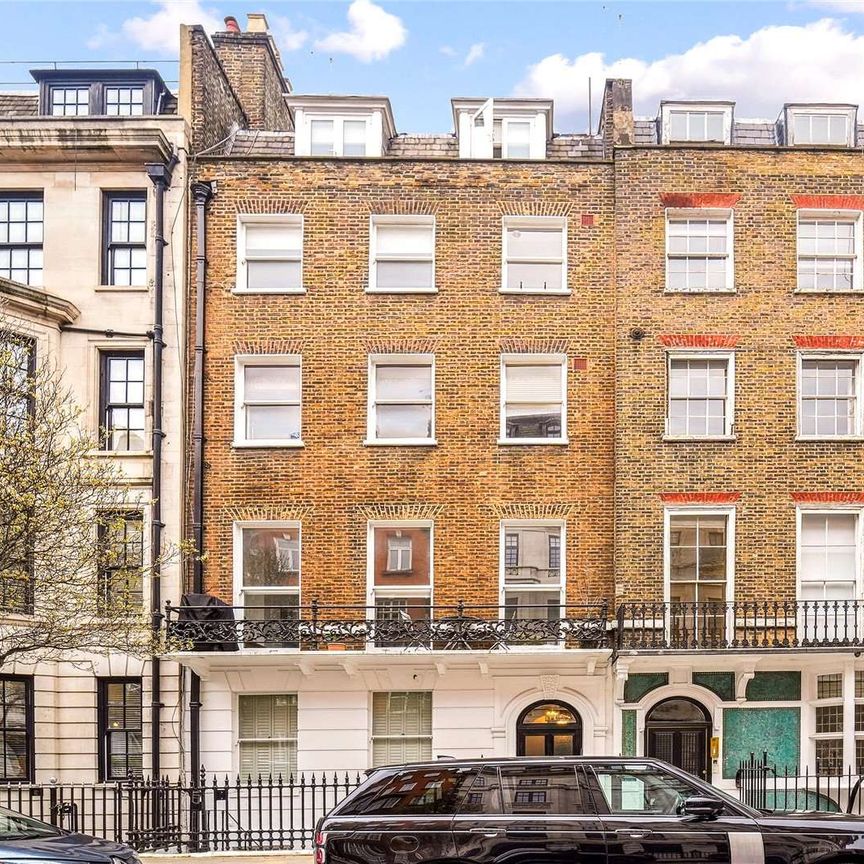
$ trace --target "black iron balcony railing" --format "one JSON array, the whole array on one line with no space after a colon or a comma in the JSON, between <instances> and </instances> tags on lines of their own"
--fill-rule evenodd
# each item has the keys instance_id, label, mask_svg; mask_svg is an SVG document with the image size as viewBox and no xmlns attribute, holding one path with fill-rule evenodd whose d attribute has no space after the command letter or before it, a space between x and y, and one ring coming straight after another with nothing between
<instances>
[{"instance_id":1,"label":"black iron balcony railing","mask_svg":"<svg viewBox=\"0 0 864 864\"><path fill-rule=\"evenodd\" d=\"M780 601L706 602L702 603L650 602L623 603L618 606L614 642L617 651L823 648L855 647L864 644L864 601L852 600L830 601Z\"/></svg>"},{"instance_id":2,"label":"black iron balcony railing","mask_svg":"<svg viewBox=\"0 0 864 864\"><path fill-rule=\"evenodd\" d=\"M483 606L460 604L453 606L431 606L418 600L415 605L349 606L324 605L314 602L308 606L256 606L232 607L223 605L166 607L167 635L183 651L218 651L245 648L283 648L299 650L359 650L389 648L448 651L509 649L513 647L550 645L568 648L608 648L607 623L609 618L607 604L521 606Z\"/></svg>"}]
</instances>

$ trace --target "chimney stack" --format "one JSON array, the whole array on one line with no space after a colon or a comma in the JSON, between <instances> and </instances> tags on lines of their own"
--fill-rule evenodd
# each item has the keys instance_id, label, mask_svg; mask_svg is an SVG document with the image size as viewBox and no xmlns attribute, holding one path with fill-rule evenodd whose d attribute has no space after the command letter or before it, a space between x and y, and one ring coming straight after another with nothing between
<instances>
[{"instance_id":1,"label":"chimney stack","mask_svg":"<svg viewBox=\"0 0 864 864\"><path fill-rule=\"evenodd\" d=\"M225 27L226 31L233 33L240 33L241 31L238 23L236 18L232 16L226 16L224 19Z\"/></svg>"},{"instance_id":2,"label":"chimney stack","mask_svg":"<svg viewBox=\"0 0 864 864\"><path fill-rule=\"evenodd\" d=\"M614 147L634 146L634 125L632 101L632 81L627 79L606 79L599 128L604 144L604 151L609 157Z\"/></svg>"}]
</instances>

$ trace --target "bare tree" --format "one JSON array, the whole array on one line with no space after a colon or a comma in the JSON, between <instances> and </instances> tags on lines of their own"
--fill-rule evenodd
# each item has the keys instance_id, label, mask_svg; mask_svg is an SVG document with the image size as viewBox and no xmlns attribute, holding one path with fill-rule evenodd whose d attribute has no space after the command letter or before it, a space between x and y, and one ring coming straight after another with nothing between
<instances>
[{"instance_id":1,"label":"bare tree","mask_svg":"<svg viewBox=\"0 0 864 864\"><path fill-rule=\"evenodd\" d=\"M122 476L113 461L96 455L100 444L84 431L81 408L63 382L62 374L49 357L35 362L33 341L14 332L0 310L0 667L17 658L27 662L73 658L81 652L102 655L117 650L144 657L159 648L144 610L143 527L122 495Z\"/></svg>"}]
</instances>

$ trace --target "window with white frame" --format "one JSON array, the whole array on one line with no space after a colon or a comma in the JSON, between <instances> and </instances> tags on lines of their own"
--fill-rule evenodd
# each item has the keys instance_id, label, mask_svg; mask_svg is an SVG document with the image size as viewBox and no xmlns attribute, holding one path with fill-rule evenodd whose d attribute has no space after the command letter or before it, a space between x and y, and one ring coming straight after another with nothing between
<instances>
[{"instance_id":1,"label":"window with white frame","mask_svg":"<svg viewBox=\"0 0 864 864\"><path fill-rule=\"evenodd\" d=\"M859 525L859 516L857 512L839 510L821 511L800 511L799 548L799 600L814 603L814 611L823 611L836 601L854 600L858 593Z\"/></svg>"},{"instance_id":2,"label":"window with white frame","mask_svg":"<svg viewBox=\"0 0 864 864\"><path fill-rule=\"evenodd\" d=\"M854 146L855 141L854 116L854 109L835 111L828 109L817 110L787 109L787 143L792 145L841 146Z\"/></svg>"},{"instance_id":3,"label":"window with white frame","mask_svg":"<svg viewBox=\"0 0 864 864\"><path fill-rule=\"evenodd\" d=\"M434 444L434 358L430 355L417 354L413 355L371 355L369 359L369 394L367 439L368 443L411 444Z\"/></svg>"},{"instance_id":4,"label":"window with white frame","mask_svg":"<svg viewBox=\"0 0 864 864\"><path fill-rule=\"evenodd\" d=\"M669 437L720 437L733 435L734 356L730 353L694 354L681 354L670 352L668 359L668 409L666 429Z\"/></svg>"},{"instance_id":5,"label":"window with white frame","mask_svg":"<svg viewBox=\"0 0 864 864\"><path fill-rule=\"evenodd\" d=\"M235 291L254 293L303 293L302 261L303 257L303 218L299 215L278 215L256 216L242 215L238 217L237 279Z\"/></svg>"},{"instance_id":6,"label":"window with white frame","mask_svg":"<svg viewBox=\"0 0 864 864\"><path fill-rule=\"evenodd\" d=\"M734 290L733 244L733 216L731 210L721 209L695 210L671 210L666 211L666 287L667 291L694 292L729 291Z\"/></svg>"},{"instance_id":7,"label":"window with white frame","mask_svg":"<svg viewBox=\"0 0 864 864\"><path fill-rule=\"evenodd\" d=\"M731 143L732 105L675 105L667 104L662 106L662 143Z\"/></svg>"},{"instance_id":8,"label":"window with white frame","mask_svg":"<svg viewBox=\"0 0 864 864\"><path fill-rule=\"evenodd\" d=\"M546 522L506 521L501 524L501 596L505 617L511 619L557 620L561 617L565 580L563 554L564 524L560 521Z\"/></svg>"},{"instance_id":9,"label":"window with white frame","mask_svg":"<svg viewBox=\"0 0 864 864\"><path fill-rule=\"evenodd\" d=\"M501 409L500 442L505 443L566 443L566 386L567 380L566 357L558 355L506 355L502 357L501 378Z\"/></svg>"},{"instance_id":10,"label":"window with white frame","mask_svg":"<svg viewBox=\"0 0 864 864\"><path fill-rule=\"evenodd\" d=\"M841 773L844 769L844 707L843 703L844 677L841 672L816 676L817 687L816 700L814 706L814 745L817 773Z\"/></svg>"},{"instance_id":11,"label":"window with white frame","mask_svg":"<svg viewBox=\"0 0 864 864\"><path fill-rule=\"evenodd\" d=\"M533 133L533 122L531 118L506 117L493 119L493 159L527 159L531 157L531 144Z\"/></svg>"},{"instance_id":12,"label":"window with white frame","mask_svg":"<svg viewBox=\"0 0 864 864\"><path fill-rule=\"evenodd\" d=\"M429 619L432 593L432 523L427 521L414 522L369 523L369 580L371 600L379 630L378 637L379 647L390 647L417 643L402 625L415 621Z\"/></svg>"},{"instance_id":13,"label":"window with white frame","mask_svg":"<svg viewBox=\"0 0 864 864\"><path fill-rule=\"evenodd\" d=\"M799 354L799 433L800 437L825 438L855 437L861 435L861 393L860 354L810 356Z\"/></svg>"},{"instance_id":14,"label":"window with white frame","mask_svg":"<svg viewBox=\"0 0 864 864\"><path fill-rule=\"evenodd\" d=\"M567 239L567 221L565 217L505 217L503 224L503 266L502 291L520 293L546 293L565 292L567 288L566 259Z\"/></svg>"},{"instance_id":15,"label":"window with white frame","mask_svg":"<svg viewBox=\"0 0 864 864\"><path fill-rule=\"evenodd\" d=\"M284 783L297 772L297 745L298 737L297 694L279 694L251 695L241 694L238 698L239 773L242 780L255 782L260 778L281 778Z\"/></svg>"},{"instance_id":16,"label":"window with white frame","mask_svg":"<svg viewBox=\"0 0 864 864\"><path fill-rule=\"evenodd\" d=\"M301 527L299 522L235 523L235 591L239 605L243 607L246 620L296 620L300 598L301 572Z\"/></svg>"},{"instance_id":17,"label":"window with white frame","mask_svg":"<svg viewBox=\"0 0 864 864\"><path fill-rule=\"evenodd\" d=\"M862 289L862 272L860 256L862 245L862 221L860 211L840 213L828 211L798 211L797 239L798 289L802 291L831 292L845 292Z\"/></svg>"},{"instance_id":18,"label":"window with white frame","mask_svg":"<svg viewBox=\"0 0 864 864\"><path fill-rule=\"evenodd\" d=\"M854 716L855 748L855 770L858 775L864 773L864 671L856 670L854 674L854 697L855 701Z\"/></svg>"},{"instance_id":19,"label":"window with white frame","mask_svg":"<svg viewBox=\"0 0 864 864\"><path fill-rule=\"evenodd\" d=\"M372 767L429 760L432 756L432 693L427 691L411 691L407 692L376 692L372 694Z\"/></svg>"},{"instance_id":20,"label":"window with white frame","mask_svg":"<svg viewBox=\"0 0 864 864\"><path fill-rule=\"evenodd\" d=\"M368 120L364 118L353 119L348 117L335 116L310 118L309 122L310 138L310 154L314 156L330 156L361 157L367 155L367 138Z\"/></svg>"},{"instance_id":21,"label":"window with white frame","mask_svg":"<svg viewBox=\"0 0 864 864\"><path fill-rule=\"evenodd\" d=\"M671 604L724 604L730 594L732 549L731 526L732 514L727 512L693 511L691 512L667 512L668 597Z\"/></svg>"},{"instance_id":22,"label":"window with white frame","mask_svg":"<svg viewBox=\"0 0 864 864\"><path fill-rule=\"evenodd\" d=\"M235 425L234 446L295 446L301 444L301 358L297 356L275 355L243 355L235 357Z\"/></svg>"},{"instance_id":23,"label":"window with white frame","mask_svg":"<svg viewBox=\"0 0 864 864\"><path fill-rule=\"evenodd\" d=\"M84 116L89 115L90 87L52 87L50 91L51 101L51 116Z\"/></svg>"},{"instance_id":24,"label":"window with white frame","mask_svg":"<svg viewBox=\"0 0 864 864\"><path fill-rule=\"evenodd\" d=\"M370 230L370 270L368 291L373 292L431 292L435 290L435 221L433 216L372 216Z\"/></svg>"}]
</instances>

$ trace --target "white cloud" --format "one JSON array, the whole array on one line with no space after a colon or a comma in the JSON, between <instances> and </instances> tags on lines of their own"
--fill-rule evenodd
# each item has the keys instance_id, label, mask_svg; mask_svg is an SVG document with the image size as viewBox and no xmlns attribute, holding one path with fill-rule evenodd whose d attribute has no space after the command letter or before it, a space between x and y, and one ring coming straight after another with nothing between
<instances>
[{"instance_id":1,"label":"white cloud","mask_svg":"<svg viewBox=\"0 0 864 864\"><path fill-rule=\"evenodd\" d=\"M332 33L315 43L318 49L327 52L348 54L365 63L384 58L404 44L407 37L407 31L400 18L388 12L369 0L353 0L347 12L350 31Z\"/></svg>"},{"instance_id":2,"label":"white cloud","mask_svg":"<svg viewBox=\"0 0 864 864\"><path fill-rule=\"evenodd\" d=\"M774 119L785 101L828 101L864 104L864 36L846 30L837 20L825 19L802 26L767 26L743 38L736 35L716 36L683 52L649 62L634 57L609 61L602 53L588 53L570 59L560 53L548 56L528 68L522 81L515 88L516 95L554 98L556 111L567 125L558 128L585 128L588 80L592 79L595 108L599 103L605 78L632 78L635 113L654 117L660 100L682 98L726 99L736 101L736 116Z\"/></svg>"},{"instance_id":3,"label":"white cloud","mask_svg":"<svg viewBox=\"0 0 864 864\"><path fill-rule=\"evenodd\" d=\"M483 58L485 51L485 43L480 42L472 44L469 49L463 63L464 68L470 66L474 63Z\"/></svg>"},{"instance_id":4,"label":"white cloud","mask_svg":"<svg viewBox=\"0 0 864 864\"><path fill-rule=\"evenodd\" d=\"M443 55L451 58L456 56L457 52L452 46L448 45L444 45L439 48L439 52Z\"/></svg>"},{"instance_id":5,"label":"white cloud","mask_svg":"<svg viewBox=\"0 0 864 864\"><path fill-rule=\"evenodd\" d=\"M207 32L214 32L223 28L222 23L214 13L202 7L200 0L155 0L152 4L157 9L149 17L134 16L123 21L119 33L111 31L104 25L100 25L96 33L87 43L89 48L97 49L123 38L131 42L144 51L173 54L179 51L179 29L181 23L202 25Z\"/></svg>"},{"instance_id":6,"label":"white cloud","mask_svg":"<svg viewBox=\"0 0 864 864\"><path fill-rule=\"evenodd\" d=\"M290 20L283 16L274 15L269 17L270 30L276 41L279 48L285 51L289 52L297 50L305 44L308 38L308 31L295 29Z\"/></svg>"}]
</instances>

